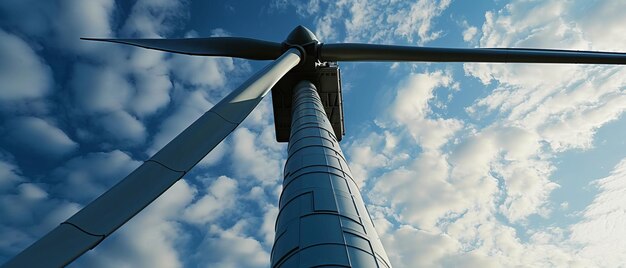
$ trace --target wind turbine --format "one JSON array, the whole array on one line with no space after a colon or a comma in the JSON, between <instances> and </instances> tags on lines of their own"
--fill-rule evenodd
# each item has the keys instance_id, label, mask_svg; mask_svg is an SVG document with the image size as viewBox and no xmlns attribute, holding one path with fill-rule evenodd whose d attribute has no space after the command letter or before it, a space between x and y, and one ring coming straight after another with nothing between
<instances>
[{"instance_id":1,"label":"wind turbine","mask_svg":"<svg viewBox=\"0 0 626 268\"><path fill-rule=\"evenodd\" d=\"M257 105L268 92L272 90L277 142L289 142L274 243L271 255L271 267L306 267L319 266L362 267L392 267L389 261L339 145L344 132L340 73L336 61L402 61L556 63L603 64L626 64L626 53L516 48L439 48L347 43L335 44L323 44L305 27L297 26L283 43L278 43L245 38L223 37L176 39L83 39L88 40L113 42L176 53L205 56L221 56L273 61L223 99L133 172L84 208L3 265L3 267L63 267L94 247L158 197L183 176L238 126Z\"/></svg>"}]
</instances>

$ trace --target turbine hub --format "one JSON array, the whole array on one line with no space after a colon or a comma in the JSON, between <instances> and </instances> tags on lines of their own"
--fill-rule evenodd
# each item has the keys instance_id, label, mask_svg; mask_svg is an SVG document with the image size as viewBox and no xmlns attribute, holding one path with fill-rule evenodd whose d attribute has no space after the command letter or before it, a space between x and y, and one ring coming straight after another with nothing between
<instances>
[{"instance_id":1,"label":"turbine hub","mask_svg":"<svg viewBox=\"0 0 626 268\"><path fill-rule=\"evenodd\" d=\"M299 25L292 30L285 41L282 44L285 51L290 48L295 48L299 50L302 54L302 60L298 67L307 66L304 68L314 69L319 57L318 53L320 45L321 45L319 41L312 31L301 25Z\"/></svg>"},{"instance_id":2,"label":"turbine hub","mask_svg":"<svg viewBox=\"0 0 626 268\"><path fill-rule=\"evenodd\" d=\"M290 33L285 41L286 43L294 45L298 45L302 46L306 45L310 43L319 43L319 41L312 31L301 25L300 25L295 28Z\"/></svg>"}]
</instances>

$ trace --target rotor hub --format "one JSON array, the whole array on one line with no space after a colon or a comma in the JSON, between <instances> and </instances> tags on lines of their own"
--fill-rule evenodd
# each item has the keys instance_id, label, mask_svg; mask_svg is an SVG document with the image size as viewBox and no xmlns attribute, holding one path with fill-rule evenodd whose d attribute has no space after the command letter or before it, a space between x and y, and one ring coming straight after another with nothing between
<instances>
[{"instance_id":1,"label":"rotor hub","mask_svg":"<svg viewBox=\"0 0 626 268\"><path fill-rule=\"evenodd\" d=\"M313 69L319 61L319 57L318 52L321 44L317 38L314 33L307 28L301 25L299 25L292 30L283 43L283 49L286 50L290 48L295 48L299 50L302 54L302 58L303 58L299 67L304 68Z\"/></svg>"},{"instance_id":2,"label":"rotor hub","mask_svg":"<svg viewBox=\"0 0 626 268\"><path fill-rule=\"evenodd\" d=\"M285 41L286 42L292 44L305 45L312 42L319 42L319 41L312 31L311 31L307 28L301 25L299 25L290 33Z\"/></svg>"}]
</instances>

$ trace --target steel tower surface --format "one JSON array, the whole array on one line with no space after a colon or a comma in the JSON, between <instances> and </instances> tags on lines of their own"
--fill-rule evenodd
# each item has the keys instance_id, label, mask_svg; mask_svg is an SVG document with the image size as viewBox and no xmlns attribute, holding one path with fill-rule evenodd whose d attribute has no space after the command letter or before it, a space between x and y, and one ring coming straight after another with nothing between
<instances>
[{"instance_id":1,"label":"steel tower surface","mask_svg":"<svg viewBox=\"0 0 626 268\"><path fill-rule=\"evenodd\" d=\"M330 265L345 267L391 267L389 260L377 234L372 221L340 147L315 87L310 81L302 81L295 87L293 96L291 133L288 149L288 158L285 165L283 187L279 205L280 209L276 224L276 236L271 255L271 267L313 267Z\"/></svg>"}]
</instances>

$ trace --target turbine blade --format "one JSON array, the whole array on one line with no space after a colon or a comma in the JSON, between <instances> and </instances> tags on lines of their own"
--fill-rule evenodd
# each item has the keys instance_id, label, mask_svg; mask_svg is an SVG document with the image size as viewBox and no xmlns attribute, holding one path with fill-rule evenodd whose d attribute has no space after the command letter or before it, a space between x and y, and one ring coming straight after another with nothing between
<instances>
[{"instance_id":1,"label":"turbine blade","mask_svg":"<svg viewBox=\"0 0 626 268\"><path fill-rule=\"evenodd\" d=\"M220 56L241 58L257 60L273 60L279 57L282 53L282 45L279 43L247 38L231 37L211 37L209 38L162 39L109 39L87 38L81 38L82 40L110 42L130 45L163 51L190 55L213 56Z\"/></svg>"},{"instance_id":2,"label":"turbine blade","mask_svg":"<svg viewBox=\"0 0 626 268\"><path fill-rule=\"evenodd\" d=\"M368 44L346 43L344 44L323 44L320 49L320 60L325 61L412 61L435 62L486 62L519 63L567 63L590 64L626 64L626 53L566 50L546 49L511 48L444 48L403 46Z\"/></svg>"},{"instance_id":3,"label":"turbine blade","mask_svg":"<svg viewBox=\"0 0 626 268\"><path fill-rule=\"evenodd\" d=\"M199 118L163 148L124 179L74 215L6 263L2 267L63 267L94 247L152 202L183 176L224 139L247 117L274 85L289 71L299 63L302 56L297 49L290 49L277 59L252 77Z\"/></svg>"}]
</instances>

